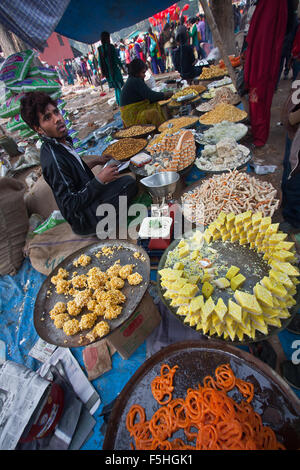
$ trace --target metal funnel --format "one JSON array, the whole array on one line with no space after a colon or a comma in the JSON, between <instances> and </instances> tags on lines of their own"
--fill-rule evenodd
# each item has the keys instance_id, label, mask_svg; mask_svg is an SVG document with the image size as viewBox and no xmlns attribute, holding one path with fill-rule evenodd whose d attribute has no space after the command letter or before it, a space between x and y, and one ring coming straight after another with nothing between
<instances>
[{"instance_id":1,"label":"metal funnel","mask_svg":"<svg viewBox=\"0 0 300 470\"><path fill-rule=\"evenodd\" d=\"M177 172L173 172L161 172L142 179L140 181L147 189L149 193L153 196L157 198L163 198L171 195L175 192L176 188L177 181L179 180L180 176Z\"/></svg>"}]
</instances>

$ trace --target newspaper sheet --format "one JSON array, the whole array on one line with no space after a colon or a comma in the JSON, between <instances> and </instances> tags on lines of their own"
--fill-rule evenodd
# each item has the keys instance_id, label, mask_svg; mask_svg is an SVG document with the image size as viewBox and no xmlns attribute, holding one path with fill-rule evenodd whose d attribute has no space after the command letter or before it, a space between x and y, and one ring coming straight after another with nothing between
<instances>
[{"instance_id":1,"label":"newspaper sheet","mask_svg":"<svg viewBox=\"0 0 300 470\"><path fill-rule=\"evenodd\" d=\"M49 381L44 379L35 372L22 365L7 360L0 368L0 450L14 450L24 430L45 392L50 385Z\"/></svg>"}]
</instances>

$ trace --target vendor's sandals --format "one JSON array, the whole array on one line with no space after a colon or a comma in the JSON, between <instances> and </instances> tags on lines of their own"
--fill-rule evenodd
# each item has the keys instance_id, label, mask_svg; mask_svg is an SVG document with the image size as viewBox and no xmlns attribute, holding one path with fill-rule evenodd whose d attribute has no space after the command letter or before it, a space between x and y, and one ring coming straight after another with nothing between
<instances>
[{"instance_id":1,"label":"vendor's sandals","mask_svg":"<svg viewBox=\"0 0 300 470\"><path fill-rule=\"evenodd\" d=\"M294 318L291 321L286 328L286 330L294 334L300 334L300 314L296 314Z\"/></svg>"},{"instance_id":2,"label":"vendor's sandals","mask_svg":"<svg viewBox=\"0 0 300 470\"><path fill-rule=\"evenodd\" d=\"M249 345L249 349L250 353L264 362L274 369L276 368L277 360L277 355L275 351L271 345L268 341L265 340Z\"/></svg>"},{"instance_id":3,"label":"vendor's sandals","mask_svg":"<svg viewBox=\"0 0 300 470\"><path fill-rule=\"evenodd\" d=\"M290 361L284 361L284 362L280 364L280 367L282 376L285 380L290 386L300 390L300 364L296 365L294 364Z\"/></svg>"}]
</instances>

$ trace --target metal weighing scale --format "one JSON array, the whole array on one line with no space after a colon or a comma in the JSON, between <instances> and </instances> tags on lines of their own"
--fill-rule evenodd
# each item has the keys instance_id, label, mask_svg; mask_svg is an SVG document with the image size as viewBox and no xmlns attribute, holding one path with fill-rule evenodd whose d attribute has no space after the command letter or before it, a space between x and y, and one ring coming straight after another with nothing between
<instances>
[{"instance_id":1,"label":"metal weighing scale","mask_svg":"<svg viewBox=\"0 0 300 470\"><path fill-rule=\"evenodd\" d=\"M149 256L160 258L165 250L169 246L172 241L174 227L175 213L169 209L174 202L172 199L178 181L181 176L176 172L162 172L143 178L140 181L147 189L152 198L153 202L149 216L144 219L140 227L138 243L148 252Z\"/></svg>"}]
</instances>

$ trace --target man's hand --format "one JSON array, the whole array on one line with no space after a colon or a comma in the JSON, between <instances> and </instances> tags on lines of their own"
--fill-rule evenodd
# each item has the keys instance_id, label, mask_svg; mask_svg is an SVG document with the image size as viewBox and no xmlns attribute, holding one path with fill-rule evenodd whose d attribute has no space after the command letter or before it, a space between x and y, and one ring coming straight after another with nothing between
<instances>
[{"instance_id":1,"label":"man's hand","mask_svg":"<svg viewBox=\"0 0 300 470\"><path fill-rule=\"evenodd\" d=\"M165 98L166 99L168 99L172 97L174 93L173 91L166 91L168 92L164 92Z\"/></svg>"},{"instance_id":2,"label":"man's hand","mask_svg":"<svg viewBox=\"0 0 300 470\"><path fill-rule=\"evenodd\" d=\"M108 165L100 171L97 175L97 176L103 184L104 183L108 183L113 181L116 180L119 175L117 165Z\"/></svg>"},{"instance_id":3,"label":"man's hand","mask_svg":"<svg viewBox=\"0 0 300 470\"><path fill-rule=\"evenodd\" d=\"M98 159L99 164L105 164L114 157L110 156L111 155L102 155L100 156L99 157L99 161Z\"/></svg>"}]
</instances>

